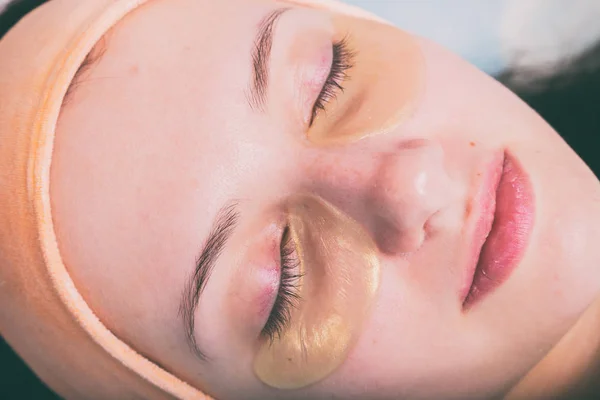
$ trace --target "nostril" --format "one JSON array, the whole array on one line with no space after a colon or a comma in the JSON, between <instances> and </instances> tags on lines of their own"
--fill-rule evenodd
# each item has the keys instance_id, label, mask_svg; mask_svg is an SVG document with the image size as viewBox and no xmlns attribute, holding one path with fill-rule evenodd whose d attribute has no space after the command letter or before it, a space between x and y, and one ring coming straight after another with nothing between
<instances>
[{"instance_id":1,"label":"nostril","mask_svg":"<svg viewBox=\"0 0 600 400\"><path fill-rule=\"evenodd\" d=\"M398 148L400 151L405 150L413 150L427 147L431 147L430 145L431 141L427 139L421 138L417 138L413 139L404 141L400 144Z\"/></svg>"},{"instance_id":2,"label":"nostril","mask_svg":"<svg viewBox=\"0 0 600 400\"><path fill-rule=\"evenodd\" d=\"M382 220L378 226L376 237L376 242L381 252L385 254L392 255L407 254L415 252L423 245L427 235L423 226L417 226L407 229L399 229L388 222Z\"/></svg>"},{"instance_id":3,"label":"nostril","mask_svg":"<svg viewBox=\"0 0 600 400\"><path fill-rule=\"evenodd\" d=\"M424 235L424 241L428 240L431 237L436 234L436 228L434 227L435 223L433 222L440 214L442 210L438 210L435 212L428 218L423 227Z\"/></svg>"}]
</instances>

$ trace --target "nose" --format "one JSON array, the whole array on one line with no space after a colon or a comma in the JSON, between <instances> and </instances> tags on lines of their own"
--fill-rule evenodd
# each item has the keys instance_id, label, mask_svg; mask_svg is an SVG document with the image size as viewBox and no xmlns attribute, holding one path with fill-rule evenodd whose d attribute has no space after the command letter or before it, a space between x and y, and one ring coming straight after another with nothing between
<instances>
[{"instance_id":1,"label":"nose","mask_svg":"<svg viewBox=\"0 0 600 400\"><path fill-rule=\"evenodd\" d=\"M372 142L376 144L363 143L355 148L336 149L332 148L318 149L311 156L303 158L303 177L305 185L355 219L369 230L381 252L391 255L414 252L421 246L431 229L429 222L431 217L455 201L460 194L460 188L450 179L444 164L445 159L444 148L437 142L427 139L417 139L399 144Z\"/></svg>"},{"instance_id":2,"label":"nose","mask_svg":"<svg viewBox=\"0 0 600 400\"><path fill-rule=\"evenodd\" d=\"M389 254L408 253L415 251L422 245L428 233L428 222L432 216L441 210L452 200L453 186L444 166L444 151L440 144L426 140L419 140L402 145L398 150L384 154L373 176L373 185L366 198L373 220L375 239L382 251Z\"/></svg>"}]
</instances>

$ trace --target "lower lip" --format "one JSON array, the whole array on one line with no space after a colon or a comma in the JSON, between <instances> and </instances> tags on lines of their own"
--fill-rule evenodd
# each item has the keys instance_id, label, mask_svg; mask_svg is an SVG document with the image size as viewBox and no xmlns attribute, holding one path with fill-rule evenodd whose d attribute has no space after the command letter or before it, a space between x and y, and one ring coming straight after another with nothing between
<instances>
[{"instance_id":1,"label":"lower lip","mask_svg":"<svg viewBox=\"0 0 600 400\"><path fill-rule=\"evenodd\" d=\"M526 250L534 223L534 195L531 183L528 176L516 159L507 153L504 158L503 169L496 192L496 204L491 230L481 249L470 288L463 303L463 309L468 309L488 295L508 279L510 275L520 262Z\"/></svg>"}]
</instances>

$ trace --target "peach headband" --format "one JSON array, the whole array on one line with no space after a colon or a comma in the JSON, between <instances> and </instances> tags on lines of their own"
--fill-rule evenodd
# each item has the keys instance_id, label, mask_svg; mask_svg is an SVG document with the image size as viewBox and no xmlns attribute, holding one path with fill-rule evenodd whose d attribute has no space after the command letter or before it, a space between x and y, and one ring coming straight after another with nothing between
<instances>
[{"instance_id":1,"label":"peach headband","mask_svg":"<svg viewBox=\"0 0 600 400\"><path fill-rule=\"evenodd\" d=\"M95 315L78 291L61 259L52 219L49 184L55 129L64 96L76 72L89 52L102 36L125 16L148 0L51 0L29 14L14 27L0 42L0 305L0 333L17 352L52 389L66 398L128 398L161 399L165 398L204 399L208 397L142 356L110 332ZM330 0L294 0L290 2L325 8L353 15L374 18L361 10Z\"/></svg>"}]
</instances>

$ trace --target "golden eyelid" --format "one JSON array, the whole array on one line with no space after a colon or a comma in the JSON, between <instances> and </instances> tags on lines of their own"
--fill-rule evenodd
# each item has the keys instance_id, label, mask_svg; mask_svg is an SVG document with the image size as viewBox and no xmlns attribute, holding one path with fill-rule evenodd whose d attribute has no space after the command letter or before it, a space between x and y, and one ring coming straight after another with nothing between
<instances>
[{"instance_id":1,"label":"golden eyelid","mask_svg":"<svg viewBox=\"0 0 600 400\"><path fill-rule=\"evenodd\" d=\"M308 133L309 141L317 145L326 145L351 143L366 137L387 132L412 114L423 86L424 58L417 40L411 35L395 27L373 21L345 16L337 16L333 17L336 34L335 40L346 39L350 51L354 52L353 66L347 73L348 77L342 84L344 91L328 104L325 111L318 114Z\"/></svg>"},{"instance_id":2,"label":"golden eyelid","mask_svg":"<svg viewBox=\"0 0 600 400\"><path fill-rule=\"evenodd\" d=\"M281 336L261 344L254 362L255 374L267 385L283 389L293 389L306 386L323 379L342 364L361 331L379 287L380 277L380 267L375 244L368 233L356 222L320 198L309 195L300 195L290 200L288 208L290 229L300 263L300 272L303 276L299 285L300 297L295 308L291 310L290 324Z\"/></svg>"}]
</instances>

